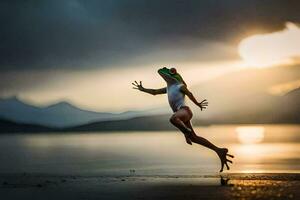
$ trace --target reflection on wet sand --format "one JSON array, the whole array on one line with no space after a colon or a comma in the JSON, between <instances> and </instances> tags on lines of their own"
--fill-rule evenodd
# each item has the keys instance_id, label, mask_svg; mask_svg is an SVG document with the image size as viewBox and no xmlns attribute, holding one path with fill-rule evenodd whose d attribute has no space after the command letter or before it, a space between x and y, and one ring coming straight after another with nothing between
<instances>
[{"instance_id":1,"label":"reflection on wet sand","mask_svg":"<svg viewBox=\"0 0 300 200\"><path fill-rule=\"evenodd\" d=\"M293 174L236 174L232 175L228 174L220 177L220 184L204 184L199 179L198 183L195 181L193 182L179 179L173 181L177 183L173 183L157 184L151 187L147 187L147 192L151 197L176 200L191 199L231 199L238 200L263 199L267 200L272 199L297 199L299 196L299 190L297 189L300 185L300 179L299 175ZM152 199L147 197L145 199Z\"/></svg>"},{"instance_id":2,"label":"reflection on wet sand","mask_svg":"<svg viewBox=\"0 0 300 200\"><path fill-rule=\"evenodd\" d=\"M220 176L220 184L223 186L233 186L233 184L229 183L230 179L231 178L226 177L228 178L224 178L221 174Z\"/></svg>"},{"instance_id":3,"label":"reflection on wet sand","mask_svg":"<svg viewBox=\"0 0 300 200\"><path fill-rule=\"evenodd\" d=\"M232 183L233 186L230 191L231 192L227 191L227 195L231 198L228 199L292 199L297 195L295 194L299 195L299 193L296 188L300 186L299 181L293 181L287 182L289 181L275 180L233 180Z\"/></svg>"},{"instance_id":4,"label":"reflection on wet sand","mask_svg":"<svg viewBox=\"0 0 300 200\"><path fill-rule=\"evenodd\" d=\"M299 174L225 174L221 176L217 175L193 176L138 176L134 175L130 176L64 176L40 174L9 174L5 175L1 174L0 180L3 184L0 187L0 194L2 199L32 199L33 194L36 199L50 200L51 199L106 199L115 200L119 199L128 200L142 199L147 200L159 199L174 200L199 199L213 199L238 200L263 199L267 200L274 199L298 199L300 193L299 189L300 185L300 178Z\"/></svg>"}]
</instances>

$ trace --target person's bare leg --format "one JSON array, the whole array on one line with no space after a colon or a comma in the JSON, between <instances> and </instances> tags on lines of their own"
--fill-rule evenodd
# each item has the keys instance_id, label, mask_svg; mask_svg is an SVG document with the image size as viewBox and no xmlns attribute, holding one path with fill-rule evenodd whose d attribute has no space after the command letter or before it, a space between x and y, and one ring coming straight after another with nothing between
<instances>
[{"instance_id":1,"label":"person's bare leg","mask_svg":"<svg viewBox=\"0 0 300 200\"><path fill-rule=\"evenodd\" d=\"M188 109L190 108L183 108L174 113L173 115L170 119L170 122L180 130L183 132L186 138L187 143L191 144L191 142L193 142L199 144L208 148L215 151L219 157L221 162L221 168L220 172L222 172L225 164L229 171L229 167L227 163L228 162L232 163L232 161L228 160L226 156L233 157L232 155L228 154L228 149L224 148L220 148L216 146L206 139L197 135L196 134L193 129L190 121L192 117L192 112Z\"/></svg>"},{"instance_id":2,"label":"person's bare leg","mask_svg":"<svg viewBox=\"0 0 300 200\"><path fill-rule=\"evenodd\" d=\"M208 148L215 151L218 151L220 148L216 146L212 143L206 139L197 135L196 134L194 131L190 121L187 121L185 124L188 128L192 130L191 138L192 142L199 144Z\"/></svg>"},{"instance_id":3,"label":"person's bare leg","mask_svg":"<svg viewBox=\"0 0 300 200\"><path fill-rule=\"evenodd\" d=\"M185 123L186 126L192 130L192 134L189 136L192 138L190 138L192 142L199 144L208 148L216 152L220 159L221 163L221 168L220 172L222 172L225 164L227 168L228 171L230 169L227 162L233 163L232 162L232 161L226 158L228 157L225 156L228 156L232 158L235 156L228 154L228 149L226 148L220 148L216 146L212 143L206 139L197 135L194 131L192 125L190 121L189 121Z\"/></svg>"},{"instance_id":4,"label":"person's bare leg","mask_svg":"<svg viewBox=\"0 0 300 200\"><path fill-rule=\"evenodd\" d=\"M181 109L174 113L170 119L170 122L181 131L184 135L187 143L191 145L192 145L192 143L190 137L191 132L192 134L192 130L190 128L185 125L184 121L189 121L191 119L192 115L189 111L188 113L185 109Z\"/></svg>"},{"instance_id":5,"label":"person's bare leg","mask_svg":"<svg viewBox=\"0 0 300 200\"><path fill-rule=\"evenodd\" d=\"M178 128L184 135L187 143L191 145L192 145L192 142L190 138L191 130L187 127L185 125L182 121L176 118L174 119L171 120L173 121L170 120L172 124Z\"/></svg>"},{"instance_id":6,"label":"person's bare leg","mask_svg":"<svg viewBox=\"0 0 300 200\"><path fill-rule=\"evenodd\" d=\"M170 122L185 134L191 134L192 130L188 127L185 124L177 114L176 113L170 118Z\"/></svg>"}]
</instances>

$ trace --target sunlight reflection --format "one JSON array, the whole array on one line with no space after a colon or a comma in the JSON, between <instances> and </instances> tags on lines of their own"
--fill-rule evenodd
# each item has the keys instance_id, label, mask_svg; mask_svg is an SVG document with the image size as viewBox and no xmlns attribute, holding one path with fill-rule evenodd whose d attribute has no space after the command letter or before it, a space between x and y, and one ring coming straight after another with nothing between
<instances>
[{"instance_id":1,"label":"sunlight reflection","mask_svg":"<svg viewBox=\"0 0 300 200\"><path fill-rule=\"evenodd\" d=\"M263 141L264 137L264 127L256 127L252 126L250 127L244 126L246 127L238 127L236 128L236 132L238 136L239 141L244 144L250 144L259 143Z\"/></svg>"},{"instance_id":2,"label":"sunlight reflection","mask_svg":"<svg viewBox=\"0 0 300 200\"><path fill-rule=\"evenodd\" d=\"M254 144L247 144L245 145L240 145L239 148L239 154L246 158L247 158L248 162L250 160L256 160L260 157L256 155L259 155L264 151L266 150L263 146Z\"/></svg>"}]
</instances>

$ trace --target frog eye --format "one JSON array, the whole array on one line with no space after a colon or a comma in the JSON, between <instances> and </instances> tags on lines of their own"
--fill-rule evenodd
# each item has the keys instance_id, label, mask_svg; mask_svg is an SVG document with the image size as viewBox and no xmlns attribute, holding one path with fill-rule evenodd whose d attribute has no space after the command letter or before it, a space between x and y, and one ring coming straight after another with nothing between
<instances>
[{"instance_id":1,"label":"frog eye","mask_svg":"<svg viewBox=\"0 0 300 200\"><path fill-rule=\"evenodd\" d=\"M175 75L177 72L175 68L172 68L169 70L170 74Z\"/></svg>"}]
</instances>

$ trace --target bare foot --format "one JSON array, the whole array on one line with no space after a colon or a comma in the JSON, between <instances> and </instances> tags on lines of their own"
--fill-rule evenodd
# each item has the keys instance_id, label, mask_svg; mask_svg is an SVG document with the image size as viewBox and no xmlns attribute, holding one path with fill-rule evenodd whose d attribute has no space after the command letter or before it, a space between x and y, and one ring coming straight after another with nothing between
<instances>
[{"instance_id":1,"label":"bare foot","mask_svg":"<svg viewBox=\"0 0 300 200\"><path fill-rule=\"evenodd\" d=\"M220 159L221 163L221 167L220 172L222 172L225 164L228 171L230 169L227 162L234 163L231 160L227 159L226 155L227 156L228 156L232 158L234 158L234 156L230 154L228 154L228 149L226 148L221 148L217 150L217 153Z\"/></svg>"}]
</instances>

